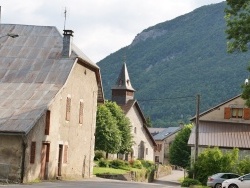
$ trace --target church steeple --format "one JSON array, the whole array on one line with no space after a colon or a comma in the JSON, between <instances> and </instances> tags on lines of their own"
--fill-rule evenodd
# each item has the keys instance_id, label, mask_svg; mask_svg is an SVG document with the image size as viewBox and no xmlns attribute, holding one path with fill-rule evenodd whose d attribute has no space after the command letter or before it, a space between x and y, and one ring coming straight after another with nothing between
<instances>
[{"instance_id":1,"label":"church steeple","mask_svg":"<svg viewBox=\"0 0 250 188\"><path fill-rule=\"evenodd\" d=\"M112 101L114 101L118 104L122 104L120 105L126 104L127 101L133 99L134 99L134 93L135 91L131 84L129 76L126 65L125 61L121 70L118 78L115 85L112 88Z\"/></svg>"}]
</instances>

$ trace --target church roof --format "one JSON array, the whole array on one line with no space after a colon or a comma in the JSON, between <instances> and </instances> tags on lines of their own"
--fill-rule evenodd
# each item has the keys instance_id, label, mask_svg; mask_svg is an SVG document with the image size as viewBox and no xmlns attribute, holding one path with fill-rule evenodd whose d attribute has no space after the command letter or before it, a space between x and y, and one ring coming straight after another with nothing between
<instances>
[{"instance_id":1,"label":"church roof","mask_svg":"<svg viewBox=\"0 0 250 188\"><path fill-rule=\"evenodd\" d=\"M118 80L117 78L116 84L112 87L112 91L114 89L122 89L135 91L131 84L129 76L127 69L126 63L124 63L119 75Z\"/></svg>"}]
</instances>

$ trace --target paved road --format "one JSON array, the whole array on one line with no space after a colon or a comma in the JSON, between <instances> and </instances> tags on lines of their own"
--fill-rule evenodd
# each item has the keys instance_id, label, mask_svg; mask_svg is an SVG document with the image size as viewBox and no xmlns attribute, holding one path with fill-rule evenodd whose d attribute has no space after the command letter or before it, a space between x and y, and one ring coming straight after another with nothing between
<instances>
[{"instance_id":1,"label":"paved road","mask_svg":"<svg viewBox=\"0 0 250 188\"><path fill-rule=\"evenodd\" d=\"M174 184L166 184L166 182L162 181L161 181L154 183L140 183L121 181L113 180L109 180L103 179L105 180L93 180L73 181L64 181L46 182L31 184L26 184L18 185L20 184L12 185L14 184L4 185L0 185L0 187L13 188L40 188L129 188L127 187L134 188L175 188L180 187L180 185Z\"/></svg>"},{"instance_id":2,"label":"paved road","mask_svg":"<svg viewBox=\"0 0 250 188\"><path fill-rule=\"evenodd\" d=\"M181 177L183 177L183 172L181 171L173 171L172 174L158 179L151 183L130 182L126 181L112 180L107 179L99 178L84 179L79 181L60 181L46 182L30 184L16 184L0 185L0 188L53 188L129 188L180 188L180 185L177 180Z\"/></svg>"}]
</instances>

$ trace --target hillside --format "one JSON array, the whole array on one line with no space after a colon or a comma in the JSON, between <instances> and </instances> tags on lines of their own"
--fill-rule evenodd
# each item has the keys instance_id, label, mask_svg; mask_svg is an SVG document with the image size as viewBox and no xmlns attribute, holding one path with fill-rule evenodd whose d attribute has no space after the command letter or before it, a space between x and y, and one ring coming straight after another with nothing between
<instances>
[{"instance_id":1,"label":"hillside","mask_svg":"<svg viewBox=\"0 0 250 188\"><path fill-rule=\"evenodd\" d=\"M136 97L145 115L150 116L155 127L166 127L176 125L181 122L188 122L189 118L195 115L196 107L196 95L200 93L201 97L200 112L206 110L232 97L241 93L241 85L250 73L246 69L250 57L250 53L228 54L226 48L226 41L224 13L225 2L201 7L189 13L169 21L164 22L148 28L144 30L136 36L131 44L113 53L97 63L101 70L105 95L106 99L111 99L111 88L114 84L116 80L123 62L123 58L126 53L126 61L132 85L136 90Z\"/></svg>"}]
</instances>

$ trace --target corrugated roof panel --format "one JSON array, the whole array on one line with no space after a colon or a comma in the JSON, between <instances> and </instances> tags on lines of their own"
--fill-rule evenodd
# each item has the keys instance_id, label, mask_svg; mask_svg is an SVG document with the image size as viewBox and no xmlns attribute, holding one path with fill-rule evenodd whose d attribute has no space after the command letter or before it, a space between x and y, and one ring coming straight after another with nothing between
<instances>
[{"instance_id":1,"label":"corrugated roof panel","mask_svg":"<svg viewBox=\"0 0 250 188\"><path fill-rule=\"evenodd\" d=\"M249 142L250 134L250 124L230 123L206 122L200 122L199 127L200 125L200 131L199 135L200 141L199 145L210 146L228 147L230 148L234 147L239 148L250 148L250 140ZM188 144L193 145L195 144L195 136L194 127L193 129L189 139Z\"/></svg>"}]
</instances>

